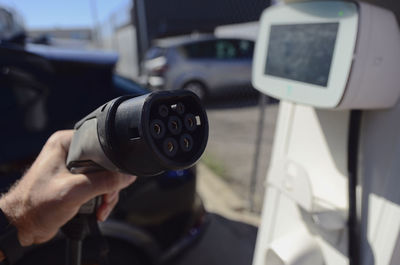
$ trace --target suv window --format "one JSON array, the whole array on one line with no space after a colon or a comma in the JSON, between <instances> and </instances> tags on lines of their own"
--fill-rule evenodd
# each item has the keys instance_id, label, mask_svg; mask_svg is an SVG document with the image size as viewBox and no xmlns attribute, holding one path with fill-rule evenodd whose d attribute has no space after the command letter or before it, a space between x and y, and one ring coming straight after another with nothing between
<instances>
[{"instance_id":1,"label":"suv window","mask_svg":"<svg viewBox=\"0 0 400 265\"><path fill-rule=\"evenodd\" d=\"M219 59L233 59L237 58L238 54L238 50L237 48L231 40L218 40L215 45L216 51L216 58Z\"/></svg>"},{"instance_id":2,"label":"suv window","mask_svg":"<svg viewBox=\"0 0 400 265\"><path fill-rule=\"evenodd\" d=\"M215 54L214 41L201 41L203 42L199 42L185 45L183 48L188 58L195 58L199 59L214 58Z\"/></svg>"},{"instance_id":3,"label":"suv window","mask_svg":"<svg viewBox=\"0 0 400 265\"><path fill-rule=\"evenodd\" d=\"M238 57L241 58L247 58L251 59L253 56L255 42L248 40L236 40L236 44L238 48Z\"/></svg>"},{"instance_id":4,"label":"suv window","mask_svg":"<svg viewBox=\"0 0 400 265\"><path fill-rule=\"evenodd\" d=\"M204 41L188 44L182 47L184 53L188 58L201 59L218 59L225 60L241 58L246 58L251 59L253 55L254 47L254 42L249 40L225 39L218 40Z\"/></svg>"}]
</instances>

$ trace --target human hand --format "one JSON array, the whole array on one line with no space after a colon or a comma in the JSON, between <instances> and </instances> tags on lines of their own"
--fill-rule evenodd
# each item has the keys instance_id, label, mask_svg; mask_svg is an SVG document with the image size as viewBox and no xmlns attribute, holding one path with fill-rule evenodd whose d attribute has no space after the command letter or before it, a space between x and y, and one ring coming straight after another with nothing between
<instances>
[{"instance_id":1,"label":"human hand","mask_svg":"<svg viewBox=\"0 0 400 265\"><path fill-rule=\"evenodd\" d=\"M36 160L28 171L18 183L6 194L0 200L0 207L12 224L16 226L19 240L22 246L27 246L36 243L42 243L51 239L64 224L77 214L80 206L96 196L103 195L103 202L97 212L97 218L102 221L106 219L118 201L119 191L135 181L136 176L113 172L101 172L86 174L73 174L66 168L65 163L69 147L73 134L73 130L56 132L49 138Z\"/></svg>"}]
</instances>

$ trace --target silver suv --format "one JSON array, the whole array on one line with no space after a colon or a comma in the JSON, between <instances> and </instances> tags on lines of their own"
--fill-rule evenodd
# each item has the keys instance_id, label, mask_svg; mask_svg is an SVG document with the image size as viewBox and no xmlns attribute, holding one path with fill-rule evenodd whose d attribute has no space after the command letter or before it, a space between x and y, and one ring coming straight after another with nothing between
<instances>
[{"instance_id":1,"label":"silver suv","mask_svg":"<svg viewBox=\"0 0 400 265\"><path fill-rule=\"evenodd\" d=\"M147 85L151 88L171 90L178 89L186 89L194 92L202 99L204 99L212 94L216 95L231 91L236 88L251 87L251 70L254 45L253 40L216 38L212 38L184 41L177 44L166 46L156 46L149 49L147 53L143 66Z\"/></svg>"}]
</instances>

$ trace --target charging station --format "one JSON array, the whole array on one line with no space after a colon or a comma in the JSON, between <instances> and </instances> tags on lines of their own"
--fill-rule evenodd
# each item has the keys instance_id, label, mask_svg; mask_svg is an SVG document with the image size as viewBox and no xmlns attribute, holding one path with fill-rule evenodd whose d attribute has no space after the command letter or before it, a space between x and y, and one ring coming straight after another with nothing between
<instances>
[{"instance_id":1,"label":"charging station","mask_svg":"<svg viewBox=\"0 0 400 265\"><path fill-rule=\"evenodd\" d=\"M289 265L400 264L400 195L396 188L400 186L400 165L397 161L400 156L400 105L398 101L400 93L400 36L398 23L392 11L361 2L327 1L307 1L273 6L264 11L260 21L260 29L255 51L253 66L253 85L261 92L281 100L271 160L265 183L266 188L261 225L259 230L253 265Z\"/></svg>"}]
</instances>

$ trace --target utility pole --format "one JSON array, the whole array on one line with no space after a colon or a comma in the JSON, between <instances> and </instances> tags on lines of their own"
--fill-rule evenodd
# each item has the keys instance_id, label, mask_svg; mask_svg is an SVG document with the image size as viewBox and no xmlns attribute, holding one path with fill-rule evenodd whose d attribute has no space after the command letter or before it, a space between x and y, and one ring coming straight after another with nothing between
<instances>
[{"instance_id":1,"label":"utility pole","mask_svg":"<svg viewBox=\"0 0 400 265\"><path fill-rule=\"evenodd\" d=\"M99 47L101 46L101 35L100 22L99 22L97 6L96 0L91 0L90 2L90 6L93 23L94 27L93 26L94 30L93 31L95 36L94 37L96 45Z\"/></svg>"},{"instance_id":2,"label":"utility pole","mask_svg":"<svg viewBox=\"0 0 400 265\"><path fill-rule=\"evenodd\" d=\"M136 25L137 46L138 52L138 61L139 65L141 65L145 53L149 46L148 33L147 27L146 12L145 0L134 0L135 25ZM141 67L139 67L139 77L142 73L141 72Z\"/></svg>"}]
</instances>

